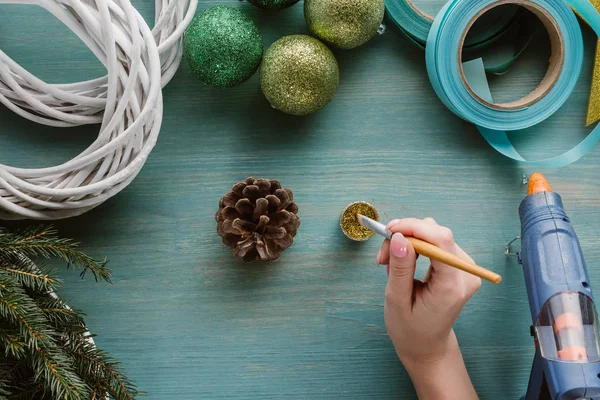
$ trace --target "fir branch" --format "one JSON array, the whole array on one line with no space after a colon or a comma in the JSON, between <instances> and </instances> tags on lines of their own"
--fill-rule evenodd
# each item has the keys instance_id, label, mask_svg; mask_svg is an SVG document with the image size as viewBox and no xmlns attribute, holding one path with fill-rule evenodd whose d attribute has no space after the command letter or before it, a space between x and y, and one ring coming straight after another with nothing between
<instances>
[{"instance_id":1,"label":"fir branch","mask_svg":"<svg viewBox=\"0 0 600 400\"><path fill-rule=\"evenodd\" d=\"M5 381L8 382L9 389L11 393L9 397L12 400L16 400L20 399L25 400L53 400L50 394L46 393L43 383L35 381L33 370L30 367L27 359L16 360L8 358L7 364L11 368L3 376Z\"/></svg>"},{"instance_id":2,"label":"fir branch","mask_svg":"<svg viewBox=\"0 0 600 400\"><path fill-rule=\"evenodd\" d=\"M13 393L10 397L10 400L51 400L50 396L45 391L44 385L42 383L36 382L31 377L29 380L16 384L17 390L13 389Z\"/></svg>"},{"instance_id":3,"label":"fir branch","mask_svg":"<svg viewBox=\"0 0 600 400\"><path fill-rule=\"evenodd\" d=\"M91 270L95 278L110 281L110 271L105 267L106 261L99 262L77 250L77 244L67 239L61 239L50 228L35 228L13 233L0 227L0 400L91 400L103 400L108 397L115 400L132 400L141 394L121 371L117 362L90 342L91 335L87 330L81 312L68 307L66 303L54 295L54 291L61 282L52 275L50 269L36 264L35 259L58 257L82 269L82 276L87 270Z\"/></svg>"},{"instance_id":4,"label":"fir branch","mask_svg":"<svg viewBox=\"0 0 600 400\"><path fill-rule=\"evenodd\" d=\"M21 278L23 284L25 283L24 279L32 279L33 281L40 282L40 288L45 289L47 285L54 283L54 280L47 275L49 274L38 274L30 273L25 271L8 268L3 268L7 271Z\"/></svg>"},{"instance_id":5,"label":"fir branch","mask_svg":"<svg viewBox=\"0 0 600 400\"><path fill-rule=\"evenodd\" d=\"M70 363L68 357L63 351L56 349L51 350L37 347L31 355L33 367L35 375L35 380L39 382L42 377L46 388L49 388L54 398L65 400L88 400L91 394L89 388L83 382L73 369L67 367Z\"/></svg>"},{"instance_id":6,"label":"fir branch","mask_svg":"<svg viewBox=\"0 0 600 400\"><path fill-rule=\"evenodd\" d=\"M91 271L97 281L101 279L110 282L111 271L106 267L107 261L99 261L92 258L77 249L79 244L69 239L61 238L58 237L56 231L49 227L40 227L28 229L20 232L10 233L6 228L0 228L0 254L17 255L33 258L41 257L48 259L53 257L61 259L80 269L82 278L88 270Z\"/></svg>"},{"instance_id":7,"label":"fir branch","mask_svg":"<svg viewBox=\"0 0 600 400\"><path fill-rule=\"evenodd\" d=\"M6 357L11 356L19 359L25 356L26 352L27 346L25 342L19 333L17 329L11 330L0 330L0 349L3 349ZM2 372L0 372L0 382L2 377Z\"/></svg>"},{"instance_id":8,"label":"fir branch","mask_svg":"<svg viewBox=\"0 0 600 400\"><path fill-rule=\"evenodd\" d=\"M26 293L24 289L20 287L17 281L6 272L0 269L0 283L8 287L0 292L0 317L14 326L18 326L20 330L21 335L29 347L37 347L43 344L48 344L52 342L53 331L47 325L45 317L36 304Z\"/></svg>"},{"instance_id":9,"label":"fir branch","mask_svg":"<svg viewBox=\"0 0 600 400\"><path fill-rule=\"evenodd\" d=\"M30 236L26 236L26 237L17 241L18 243L22 243L30 241L39 238L48 234L48 232L49 228L40 227L38 228L31 228L31 232ZM22 234L25 235L27 234L28 230L24 230Z\"/></svg>"},{"instance_id":10,"label":"fir branch","mask_svg":"<svg viewBox=\"0 0 600 400\"><path fill-rule=\"evenodd\" d=\"M5 382L13 382L17 381L22 382L27 380L32 377L31 371L27 367L24 362L25 358L19 359L18 359L9 355L3 358L3 362L0 368L0 381ZM15 389L15 387L11 385L11 390Z\"/></svg>"},{"instance_id":11,"label":"fir branch","mask_svg":"<svg viewBox=\"0 0 600 400\"><path fill-rule=\"evenodd\" d=\"M142 393L137 391L135 385L122 375L119 364L115 360L99 349L84 336L81 336L71 339L65 349L73 358L81 375L87 376L100 377L96 380L92 380L88 382L93 389L100 394L104 393L117 400L133 400Z\"/></svg>"},{"instance_id":12,"label":"fir branch","mask_svg":"<svg viewBox=\"0 0 600 400\"><path fill-rule=\"evenodd\" d=\"M0 268L6 271L19 281L22 286L28 289L38 291L47 291L55 289L58 282L48 274L42 272L38 273L30 271L29 267L28 270L12 268L0 264Z\"/></svg>"},{"instance_id":13,"label":"fir branch","mask_svg":"<svg viewBox=\"0 0 600 400\"><path fill-rule=\"evenodd\" d=\"M91 400L97 400L106 397L107 394L102 387L96 387L93 391Z\"/></svg>"},{"instance_id":14,"label":"fir branch","mask_svg":"<svg viewBox=\"0 0 600 400\"><path fill-rule=\"evenodd\" d=\"M43 314L32 299L27 296L22 288L14 285L13 290L5 290L0 296L0 315L7 320L18 326L32 361L37 381L42 377L55 397L66 400L85 400L89 392L85 392L87 388L72 369L73 363L65 353L59 349L54 340L58 335L49 327ZM0 270L0 279L6 285L10 284L10 279L6 273Z\"/></svg>"},{"instance_id":15,"label":"fir branch","mask_svg":"<svg viewBox=\"0 0 600 400\"><path fill-rule=\"evenodd\" d=\"M86 332L85 323L82 317L84 314L77 310L69 308L66 303L57 297L45 295L38 295L34 294L33 298L36 303L48 321L57 332L64 333L76 332L77 333L82 333Z\"/></svg>"}]
</instances>

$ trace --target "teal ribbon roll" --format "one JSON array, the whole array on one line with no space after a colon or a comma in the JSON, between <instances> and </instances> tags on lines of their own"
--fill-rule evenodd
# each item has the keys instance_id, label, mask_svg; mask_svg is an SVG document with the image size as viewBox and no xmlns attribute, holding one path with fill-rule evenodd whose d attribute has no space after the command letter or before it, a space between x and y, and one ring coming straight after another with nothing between
<instances>
[{"instance_id":1,"label":"teal ribbon roll","mask_svg":"<svg viewBox=\"0 0 600 400\"><path fill-rule=\"evenodd\" d=\"M426 60L428 74L435 91L443 103L458 116L475 124L485 139L499 152L512 159L542 168L555 168L567 165L579 159L593 147L600 137L600 130L597 126L584 140L572 149L556 157L537 161L527 161L519 154L505 132L528 128L550 117L566 102L572 92L579 77L583 60L583 40L578 21L569 4L562 0L450 0L439 13L433 23L427 39ZM482 62L478 60L462 63L461 56L466 34L479 15L497 6L510 3L520 5L528 9L540 19L549 33L552 53L547 73L541 83L533 92L522 99L502 104L493 103ZM600 26L600 16L587 0L570 0L570 4L584 17L598 34Z\"/></svg>"},{"instance_id":2,"label":"teal ribbon roll","mask_svg":"<svg viewBox=\"0 0 600 400\"><path fill-rule=\"evenodd\" d=\"M516 5L491 10L481 17L478 23L474 25L465 41L463 49L468 57L472 58L483 57L485 69L487 73L501 74L506 72L519 56L528 44L538 26L537 21ZM408 38L415 44L421 48L425 48L428 35L434 20L435 19L417 8L411 0L385 0L386 20L391 22Z\"/></svg>"},{"instance_id":3,"label":"teal ribbon roll","mask_svg":"<svg viewBox=\"0 0 600 400\"><path fill-rule=\"evenodd\" d=\"M404 33L414 42L421 47L425 47L428 35L434 20L435 19L417 8L411 0L386 0L385 5L388 19ZM514 6L513 8L500 11L497 10L488 14L481 23L476 27L465 44L466 48L480 47L496 39L512 27L516 21L515 17L518 10L518 6Z\"/></svg>"}]
</instances>

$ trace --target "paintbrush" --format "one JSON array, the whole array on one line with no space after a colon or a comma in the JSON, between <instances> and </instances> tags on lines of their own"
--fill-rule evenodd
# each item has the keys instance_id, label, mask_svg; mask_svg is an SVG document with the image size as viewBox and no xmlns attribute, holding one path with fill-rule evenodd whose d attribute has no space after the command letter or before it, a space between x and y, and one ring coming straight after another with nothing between
<instances>
[{"instance_id":1,"label":"paintbrush","mask_svg":"<svg viewBox=\"0 0 600 400\"><path fill-rule=\"evenodd\" d=\"M412 237L405 237L413 246L416 252L424 256L441 262L448 265L479 277L496 284L500 283L502 279L500 275L475 264L465 260L428 242ZM356 213L357 222L361 225L388 239L392 238L392 232L387 229L385 225L363 215Z\"/></svg>"}]
</instances>

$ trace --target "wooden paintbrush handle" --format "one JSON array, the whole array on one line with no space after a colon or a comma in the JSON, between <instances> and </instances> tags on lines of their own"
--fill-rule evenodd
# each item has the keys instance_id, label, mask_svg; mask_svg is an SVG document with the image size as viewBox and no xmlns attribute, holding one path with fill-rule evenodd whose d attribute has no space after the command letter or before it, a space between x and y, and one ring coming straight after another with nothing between
<instances>
[{"instance_id":1,"label":"wooden paintbrush handle","mask_svg":"<svg viewBox=\"0 0 600 400\"><path fill-rule=\"evenodd\" d=\"M413 237L405 237L413 246L416 252L424 256L441 262L496 284L500 283L502 279L500 275L475 264L467 261L430 243L424 241Z\"/></svg>"}]
</instances>

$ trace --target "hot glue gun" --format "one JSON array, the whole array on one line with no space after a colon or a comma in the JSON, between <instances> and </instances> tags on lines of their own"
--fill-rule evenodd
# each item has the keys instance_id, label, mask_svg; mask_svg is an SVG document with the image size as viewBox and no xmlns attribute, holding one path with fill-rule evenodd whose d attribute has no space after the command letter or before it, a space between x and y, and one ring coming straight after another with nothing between
<instances>
[{"instance_id":1,"label":"hot glue gun","mask_svg":"<svg viewBox=\"0 0 600 400\"><path fill-rule=\"evenodd\" d=\"M585 263L579 242L563 207L561 197L552 191L546 179L539 173L534 173L529 180L528 195L521 203L519 209L521 224L521 248L519 259L523 268L533 324L531 331L535 342L535 354L526 394L521 400L600 400L600 356L598 318Z\"/></svg>"}]
</instances>

